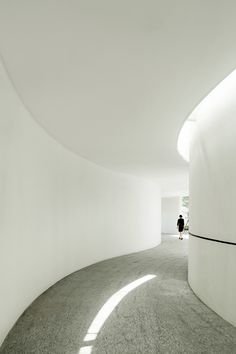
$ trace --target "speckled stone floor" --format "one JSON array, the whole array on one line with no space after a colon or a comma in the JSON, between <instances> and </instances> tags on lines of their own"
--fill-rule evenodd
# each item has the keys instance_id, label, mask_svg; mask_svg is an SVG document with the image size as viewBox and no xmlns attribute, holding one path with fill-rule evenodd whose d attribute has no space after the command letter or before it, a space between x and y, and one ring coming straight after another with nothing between
<instances>
[{"instance_id":1,"label":"speckled stone floor","mask_svg":"<svg viewBox=\"0 0 236 354\"><path fill-rule=\"evenodd\" d=\"M38 298L23 314L7 337L0 350L0 354L26 354L31 353L44 354L75 354L92 352L98 354L117 354L192 353L218 354L236 353L236 328L230 325L204 305L193 293L187 284L187 240L180 241L177 237L163 236L163 243L159 246L150 250L104 261L81 270L65 278L56 284ZM153 274L157 276L139 286L124 297L105 322L96 339L90 342L84 342L84 337L92 321L100 309L113 294L126 285L148 274Z\"/></svg>"}]
</instances>

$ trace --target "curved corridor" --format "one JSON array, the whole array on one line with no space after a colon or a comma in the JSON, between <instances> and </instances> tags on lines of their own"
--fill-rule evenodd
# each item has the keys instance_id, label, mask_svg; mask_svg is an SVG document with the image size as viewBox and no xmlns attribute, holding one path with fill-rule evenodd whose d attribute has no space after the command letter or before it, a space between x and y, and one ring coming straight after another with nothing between
<instances>
[{"instance_id":1,"label":"curved corridor","mask_svg":"<svg viewBox=\"0 0 236 354\"><path fill-rule=\"evenodd\" d=\"M236 329L217 315L202 303L193 293L187 284L187 239L181 242L174 236L163 236L163 243L154 249L107 260L93 265L74 273L57 283L38 298L23 314L7 337L0 350L1 354L25 354L32 353L67 354L90 353L106 354L183 353L236 353ZM112 295L129 284L148 275L155 275L132 290L124 296L105 321L97 337L93 340L84 341L88 329L99 311Z\"/></svg>"}]
</instances>

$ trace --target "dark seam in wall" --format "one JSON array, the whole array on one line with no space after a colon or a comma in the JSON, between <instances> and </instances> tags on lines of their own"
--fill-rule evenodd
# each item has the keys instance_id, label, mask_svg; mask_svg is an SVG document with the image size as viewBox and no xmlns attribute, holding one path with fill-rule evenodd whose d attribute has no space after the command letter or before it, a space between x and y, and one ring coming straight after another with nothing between
<instances>
[{"instance_id":1,"label":"dark seam in wall","mask_svg":"<svg viewBox=\"0 0 236 354\"><path fill-rule=\"evenodd\" d=\"M232 245L236 245L236 243L226 241L214 239L206 237L201 236L194 234L193 234L189 232L189 236L190 235L194 237L202 239L216 242L221 243Z\"/></svg>"}]
</instances>

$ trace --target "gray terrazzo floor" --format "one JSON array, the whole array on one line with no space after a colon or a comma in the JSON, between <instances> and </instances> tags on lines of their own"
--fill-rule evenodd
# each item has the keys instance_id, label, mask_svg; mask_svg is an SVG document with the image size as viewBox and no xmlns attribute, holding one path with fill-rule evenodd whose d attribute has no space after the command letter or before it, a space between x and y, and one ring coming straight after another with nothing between
<instances>
[{"instance_id":1,"label":"gray terrazzo floor","mask_svg":"<svg viewBox=\"0 0 236 354\"><path fill-rule=\"evenodd\" d=\"M69 354L89 353L88 349L80 349L86 346L92 346L92 353L105 354L188 353L196 353L217 354L236 353L236 328L226 322L207 307L194 295L187 283L187 240L180 241L177 237L163 236L163 243L154 249L116 258L98 263L74 273L60 281L39 297L24 313L11 331L0 349L0 354L26 354L30 353ZM97 339L86 343L83 340L90 325L97 313L104 304L113 294L126 285L148 274L153 274L157 277L139 286L124 297L105 322L98 335Z\"/></svg>"}]
</instances>

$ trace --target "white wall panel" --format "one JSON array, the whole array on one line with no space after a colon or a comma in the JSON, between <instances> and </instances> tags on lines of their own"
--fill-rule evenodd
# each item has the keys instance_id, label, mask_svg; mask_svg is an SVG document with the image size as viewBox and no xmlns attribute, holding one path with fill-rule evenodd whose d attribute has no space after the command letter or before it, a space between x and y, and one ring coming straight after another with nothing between
<instances>
[{"instance_id":1,"label":"white wall panel","mask_svg":"<svg viewBox=\"0 0 236 354\"><path fill-rule=\"evenodd\" d=\"M197 118L194 139L191 146L190 163L190 233L213 239L236 243L235 221L236 209L236 190L235 186L236 176L236 98L236 83L232 79L226 82L225 90L216 90L209 98L204 101ZM230 245L223 243L195 238L191 235L189 247L189 282L194 291L206 304L228 321L236 326L236 245Z\"/></svg>"},{"instance_id":2,"label":"white wall panel","mask_svg":"<svg viewBox=\"0 0 236 354\"><path fill-rule=\"evenodd\" d=\"M0 302L0 343L17 319L31 302L46 289L63 277L85 266L104 259L153 247L160 242L160 194L158 186L148 181L122 174L115 173L79 157L63 147L44 132L28 113L15 93L2 67L0 71L0 160L0 277L1 281Z\"/></svg>"}]
</instances>

